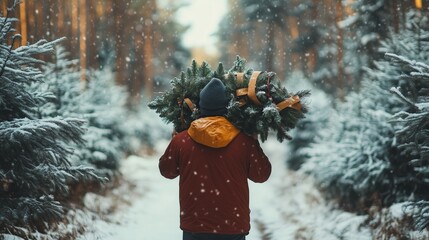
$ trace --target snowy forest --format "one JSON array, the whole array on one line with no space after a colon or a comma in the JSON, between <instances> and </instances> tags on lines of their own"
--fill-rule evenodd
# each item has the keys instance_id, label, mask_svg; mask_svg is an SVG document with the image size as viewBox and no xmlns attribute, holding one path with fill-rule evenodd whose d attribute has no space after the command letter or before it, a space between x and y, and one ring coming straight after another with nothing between
<instances>
[{"instance_id":1,"label":"snowy forest","mask_svg":"<svg viewBox=\"0 0 429 240\"><path fill-rule=\"evenodd\" d=\"M228 117L235 126L249 135L258 134L261 145L273 165L272 175L266 184L250 184L251 230L246 240L318 239L429 239L429 0L206 0L212 3L225 2L225 8L215 32L217 53L209 53L199 46L189 47L184 37L193 25L181 21L181 11L198 1L176 0L41 0L0 0L0 239L10 240L31 239L147 239L153 240L180 239L178 180L166 180L159 174L158 161L171 139L173 130L186 131L199 109L187 100L197 98L203 84L214 76L224 81L232 98ZM262 72L255 77L257 105L252 105L253 97L240 95L239 91L257 70ZM205 7L206 15L222 14Z\"/></svg>"}]
</instances>

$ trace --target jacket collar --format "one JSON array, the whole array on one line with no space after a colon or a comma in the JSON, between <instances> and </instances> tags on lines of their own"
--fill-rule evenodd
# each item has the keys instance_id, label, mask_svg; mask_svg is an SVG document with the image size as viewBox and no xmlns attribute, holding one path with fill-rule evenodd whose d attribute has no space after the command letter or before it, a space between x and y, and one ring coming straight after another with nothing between
<instances>
[{"instance_id":1,"label":"jacket collar","mask_svg":"<svg viewBox=\"0 0 429 240\"><path fill-rule=\"evenodd\" d=\"M212 116L198 119L192 122L190 128L188 129L188 133L193 140L203 145L214 148L221 148L226 146L238 135L240 131L228 121L225 117L221 116Z\"/></svg>"}]
</instances>

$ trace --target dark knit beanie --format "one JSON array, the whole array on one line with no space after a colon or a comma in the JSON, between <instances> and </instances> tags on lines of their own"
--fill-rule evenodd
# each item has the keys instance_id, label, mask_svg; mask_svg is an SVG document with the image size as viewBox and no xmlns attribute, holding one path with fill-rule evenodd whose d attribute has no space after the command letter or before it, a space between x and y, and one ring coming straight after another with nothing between
<instances>
[{"instance_id":1,"label":"dark knit beanie","mask_svg":"<svg viewBox=\"0 0 429 240\"><path fill-rule=\"evenodd\" d=\"M222 81L214 77L200 92L200 99L199 104L200 112L202 116L219 116L224 115L228 112L226 108L228 104L228 100L226 94L226 90L225 86Z\"/></svg>"}]
</instances>

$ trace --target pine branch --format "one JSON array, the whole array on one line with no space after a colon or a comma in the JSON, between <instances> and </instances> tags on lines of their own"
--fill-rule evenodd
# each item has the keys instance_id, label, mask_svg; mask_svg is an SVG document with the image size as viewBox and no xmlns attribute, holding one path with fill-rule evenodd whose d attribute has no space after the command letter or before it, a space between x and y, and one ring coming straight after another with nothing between
<instances>
[{"instance_id":1,"label":"pine branch","mask_svg":"<svg viewBox=\"0 0 429 240\"><path fill-rule=\"evenodd\" d=\"M406 57L391 53L385 53L385 57L393 63L395 64L399 64L402 68L405 72L406 71L410 72L410 74L420 74L427 75L429 71L429 67L427 64L420 62L408 59ZM427 71L426 72L426 73L423 72Z\"/></svg>"},{"instance_id":2,"label":"pine branch","mask_svg":"<svg viewBox=\"0 0 429 240\"><path fill-rule=\"evenodd\" d=\"M412 109L417 110L419 109L417 105L408 99L400 92L399 88L395 87L391 87L393 88L390 88L390 92L395 94L397 96L403 101L409 105Z\"/></svg>"},{"instance_id":3,"label":"pine branch","mask_svg":"<svg viewBox=\"0 0 429 240\"><path fill-rule=\"evenodd\" d=\"M6 122L0 122L0 153L3 157L3 161L9 163L20 156L27 156L23 159L32 159L32 161L41 161L41 159L34 159L37 157L47 156L42 160L46 161L55 162L59 161L63 164L67 164L66 156L71 152L62 145L65 142L74 142L79 143L83 142L82 135L84 131L82 127L84 121L80 119L68 119L52 118L39 120L20 119ZM55 155L49 155L49 150L55 153Z\"/></svg>"},{"instance_id":4,"label":"pine branch","mask_svg":"<svg viewBox=\"0 0 429 240\"><path fill-rule=\"evenodd\" d=\"M12 49L16 39L19 38L21 39L21 35L14 35L12 39L12 44L11 44L6 57L0 71L0 78L3 75L6 67L6 65L12 53Z\"/></svg>"},{"instance_id":5,"label":"pine branch","mask_svg":"<svg viewBox=\"0 0 429 240\"><path fill-rule=\"evenodd\" d=\"M7 198L9 199L0 198L0 229L4 229L8 226L19 227L28 227L31 229L43 230L47 227L42 223L49 223L60 220L63 217L64 211L59 202L54 201L52 197L43 197L37 198L22 197L16 198Z\"/></svg>"},{"instance_id":6,"label":"pine branch","mask_svg":"<svg viewBox=\"0 0 429 240\"><path fill-rule=\"evenodd\" d=\"M416 202L410 202L406 203L403 207L403 211L412 215L413 217L414 224L415 228L419 231L423 231L425 229L429 226L429 201L420 201Z\"/></svg>"}]
</instances>

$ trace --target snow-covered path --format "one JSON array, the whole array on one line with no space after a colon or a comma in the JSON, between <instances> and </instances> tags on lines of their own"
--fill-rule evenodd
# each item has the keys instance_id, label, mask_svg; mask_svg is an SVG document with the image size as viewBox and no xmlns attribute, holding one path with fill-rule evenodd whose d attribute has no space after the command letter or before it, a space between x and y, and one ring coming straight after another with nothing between
<instances>
[{"instance_id":1,"label":"snow-covered path","mask_svg":"<svg viewBox=\"0 0 429 240\"><path fill-rule=\"evenodd\" d=\"M361 239L371 239L368 229L358 228L365 219L351 214L332 210L322 199L314 188L310 179L301 174L287 171L285 165L285 159L287 152L287 143L279 143L273 139L269 139L262 147L270 159L273 166L272 175L266 183L260 184L250 183L250 202L252 225L251 232L246 239L253 240L314 239ZM154 156L142 158L132 156L124 161L121 170L126 180L131 183L131 191L122 189L118 194L127 196L123 197L131 204L124 204L105 219L96 219L91 226L87 226L87 232L78 239L92 239L115 240L126 239L149 240L181 240L181 232L179 225L178 179L170 180L161 177L158 170L158 158L169 142L164 141L157 145L157 152ZM89 205L93 198L89 197L87 201Z\"/></svg>"}]
</instances>

